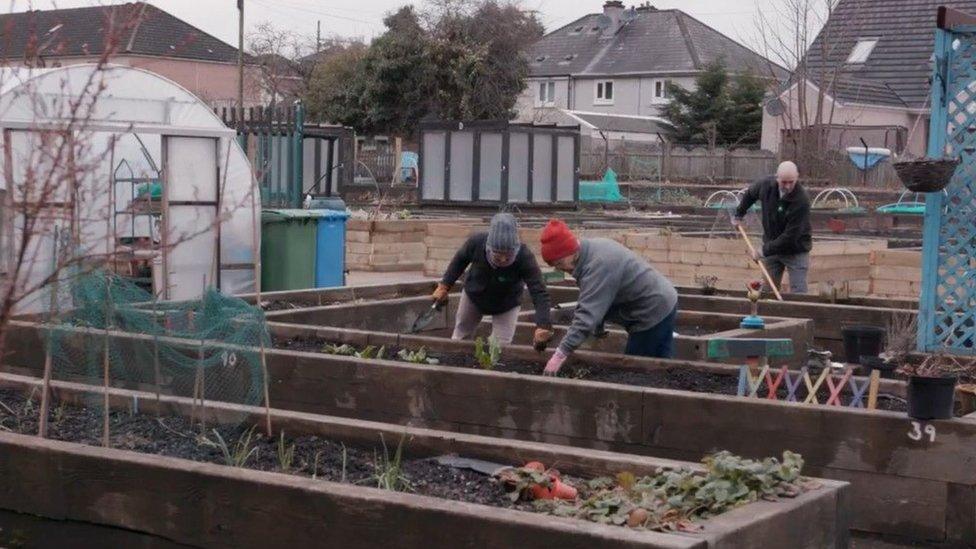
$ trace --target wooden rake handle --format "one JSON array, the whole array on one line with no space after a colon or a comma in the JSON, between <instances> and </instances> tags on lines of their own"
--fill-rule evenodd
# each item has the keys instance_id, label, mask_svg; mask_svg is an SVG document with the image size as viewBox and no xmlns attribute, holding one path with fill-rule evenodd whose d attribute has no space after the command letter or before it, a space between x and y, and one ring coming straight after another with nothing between
<instances>
[{"instance_id":1,"label":"wooden rake handle","mask_svg":"<svg viewBox=\"0 0 976 549\"><path fill-rule=\"evenodd\" d=\"M783 301L783 298L779 290L762 261L753 259L761 271L774 294L779 301ZM755 257L756 253L755 249L753 245L741 224L736 226L740 235L745 242L749 250L751 257Z\"/></svg>"}]
</instances>

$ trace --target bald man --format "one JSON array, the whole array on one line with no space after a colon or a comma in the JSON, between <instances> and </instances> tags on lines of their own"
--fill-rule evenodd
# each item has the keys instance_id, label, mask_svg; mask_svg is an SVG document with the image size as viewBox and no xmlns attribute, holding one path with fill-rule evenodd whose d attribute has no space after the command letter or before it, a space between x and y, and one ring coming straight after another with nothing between
<instances>
[{"instance_id":1,"label":"bald man","mask_svg":"<svg viewBox=\"0 0 976 549\"><path fill-rule=\"evenodd\" d=\"M783 291L782 282L784 270L789 273L790 293L806 293L809 264L809 253L812 248L812 231L810 219L811 206L809 196L797 180L799 176L797 167L793 162L787 161L780 164L775 175L758 180L746 190L735 212L732 223L737 227L756 201L760 203L763 229L763 244L761 254L758 250L754 259L763 261L776 285Z\"/></svg>"}]
</instances>

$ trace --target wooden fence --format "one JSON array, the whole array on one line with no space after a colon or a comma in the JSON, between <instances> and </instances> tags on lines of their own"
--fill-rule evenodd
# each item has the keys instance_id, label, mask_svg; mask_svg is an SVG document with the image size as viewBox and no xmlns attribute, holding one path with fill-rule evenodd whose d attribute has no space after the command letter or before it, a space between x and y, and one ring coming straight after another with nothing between
<instances>
[{"instance_id":1,"label":"wooden fence","mask_svg":"<svg viewBox=\"0 0 976 549\"><path fill-rule=\"evenodd\" d=\"M392 150L359 150L357 153L357 164L355 173L357 178L370 178L382 183L388 183L392 181L396 164L396 153Z\"/></svg>"},{"instance_id":2,"label":"wooden fence","mask_svg":"<svg viewBox=\"0 0 976 549\"><path fill-rule=\"evenodd\" d=\"M703 147L686 148L672 145L653 151L647 149L639 150L613 149L608 152L591 149L581 153L581 177L585 179L600 179L608 164L621 180L682 180L686 179L728 181L747 181L775 173L777 162L776 155L768 151L745 149L719 149L709 150Z\"/></svg>"}]
</instances>

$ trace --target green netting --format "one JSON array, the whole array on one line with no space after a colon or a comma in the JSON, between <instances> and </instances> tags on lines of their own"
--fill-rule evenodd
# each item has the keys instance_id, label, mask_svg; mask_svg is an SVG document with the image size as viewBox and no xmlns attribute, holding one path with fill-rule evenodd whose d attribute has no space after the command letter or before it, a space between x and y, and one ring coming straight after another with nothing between
<instances>
[{"instance_id":1,"label":"green netting","mask_svg":"<svg viewBox=\"0 0 976 549\"><path fill-rule=\"evenodd\" d=\"M579 200L586 202L614 202L623 201L624 199L620 192L616 174L612 169L608 168L602 181L580 181L579 188Z\"/></svg>"},{"instance_id":2,"label":"green netting","mask_svg":"<svg viewBox=\"0 0 976 549\"><path fill-rule=\"evenodd\" d=\"M103 272L95 272L74 279L59 290L60 302L71 302L71 309L51 317L55 320L46 331L52 359L52 370L55 378L72 380L102 386L107 354L110 385L149 392L257 406L263 402L263 370L260 360L260 344L268 346L270 342L263 311L241 300L208 288L198 301L153 303L152 295L126 279Z\"/></svg>"}]
</instances>

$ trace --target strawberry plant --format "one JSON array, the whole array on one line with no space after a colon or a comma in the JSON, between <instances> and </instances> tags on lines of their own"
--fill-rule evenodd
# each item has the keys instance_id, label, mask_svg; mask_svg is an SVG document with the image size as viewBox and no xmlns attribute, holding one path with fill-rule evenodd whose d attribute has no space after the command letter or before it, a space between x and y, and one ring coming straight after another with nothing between
<instances>
[{"instance_id":1,"label":"strawberry plant","mask_svg":"<svg viewBox=\"0 0 976 549\"><path fill-rule=\"evenodd\" d=\"M688 469L658 470L655 475L638 478L630 472L623 472L614 477L601 477L584 482L579 488L579 498L574 500L538 499L533 504L540 509L558 516L582 519L603 524L626 525L630 527L662 531L695 531L698 527L692 520L715 516L739 506L762 499L770 500L782 497L795 497L810 487L800 475L803 461L800 455L786 451L781 461L771 457L761 461L745 459L727 452L720 452L703 458L705 473ZM533 485L546 483L550 477L544 472L523 468L502 470L497 476L515 491L508 494L514 499L531 499Z\"/></svg>"}]
</instances>

